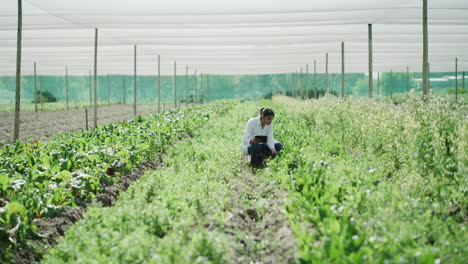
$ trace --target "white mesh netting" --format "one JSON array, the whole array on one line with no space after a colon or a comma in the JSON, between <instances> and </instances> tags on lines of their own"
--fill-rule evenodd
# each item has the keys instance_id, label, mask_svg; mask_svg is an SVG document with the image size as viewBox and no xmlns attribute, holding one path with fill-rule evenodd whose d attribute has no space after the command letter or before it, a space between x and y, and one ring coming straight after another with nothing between
<instances>
[{"instance_id":1,"label":"white mesh netting","mask_svg":"<svg viewBox=\"0 0 468 264\"><path fill-rule=\"evenodd\" d=\"M329 53L329 73L341 72L341 42L345 41L345 56L346 72L368 72L368 41L367 24L373 24L373 57L374 71L406 71L407 66L413 71L421 72L422 58L422 0L398 0L386 1L364 0L288 0L249 0L227 1L203 0L194 1L186 0L158 1L150 0L119 1L115 0L23 0L23 38L22 73L26 75L33 73L33 61L37 62L39 75L63 75L66 65L70 75L85 75L93 68L94 50L94 27L99 28L98 74L133 74L133 45L138 44L138 75L153 75L157 73L157 55L161 54L161 73L167 75L173 73L173 62L177 60L178 72L183 75L187 64L191 73L196 69L200 72L215 74L253 74L294 72L309 63L309 70L313 71L313 61L317 60L317 72L325 72L325 53ZM429 59L431 71L454 71L454 58L459 57L459 70L468 70L468 0L428 0L429 40ZM11 76L15 75L16 53L17 1L0 0L0 76Z\"/></svg>"}]
</instances>

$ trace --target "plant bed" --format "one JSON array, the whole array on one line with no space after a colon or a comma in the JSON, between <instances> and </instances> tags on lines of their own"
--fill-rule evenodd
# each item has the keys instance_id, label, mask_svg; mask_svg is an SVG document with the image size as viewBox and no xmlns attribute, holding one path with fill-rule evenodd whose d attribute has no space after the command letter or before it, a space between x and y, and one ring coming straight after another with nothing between
<instances>
[{"instance_id":1,"label":"plant bed","mask_svg":"<svg viewBox=\"0 0 468 264\"><path fill-rule=\"evenodd\" d=\"M70 134L59 135L49 142L23 143L18 141L13 145L6 145L0 152L0 194L1 252L2 262L8 261L13 257L12 250L20 247L27 238L37 238L41 236L37 227L34 223L35 219L51 218L60 214L70 207L83 206L94 199L108 187L120 183L122 174L128 173L146 161L158 156L177 140L189 135L213 116L226 112L231 107L230 103L219 103L211 105L172 111L167 113L145 117L138 116L131 120L99 127L93 130Z\"/></svg>"}]
</instances>

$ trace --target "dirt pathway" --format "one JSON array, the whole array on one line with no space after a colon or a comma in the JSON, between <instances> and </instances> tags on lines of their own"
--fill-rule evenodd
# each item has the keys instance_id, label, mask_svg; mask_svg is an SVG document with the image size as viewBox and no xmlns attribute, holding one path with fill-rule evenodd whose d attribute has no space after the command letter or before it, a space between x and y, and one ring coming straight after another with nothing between
<instances>
[{"instance_id":1,"label":"dirt pathway","mask_svg":"<svg viewBox=\"0 0 468 264\"><path fill-rule=\"evenodd\" d=\"M273 182L269 181L254 173L247 163L243 163L239 171L238 177L231 181L232 195L232 201L231 216L226 224L226 232L230 234L242 246L236 250L236 256L232 263L286 263L297 258L295 240L287 218L284 212L284 205L283 200L287 194L279 185Z\"/></svg>"},{"instance_id":2,"label":"dirt pathway","mask_svg":"<svg viewBox=\"0 0 468 264\"><path fill-rule=\"evenodd\" d=\"M74 108L69 110L43 111L36 112L32 111L21 112L20 117L20 139L27 142L42 141L48 140L54 135L58 133L79 131L85 128L85 108L74 109ZM129 104L124 105L120 104L106 106L98 106L98 124L103 125L133 118L133 105ZM14 112L0 112L0 145L12 142L13 134ZM145 115L157 113L157 104L143 104L137 106L137 114ZM88 109L88 122L89 128L93 128L93 119L94 115L93 109ZM165 104L163 109L163 104L161 104L161 110L166 110L173 108L174 104ZM181 105L182 108L186 108L186 105Z\"/></svg>"}]
</instances>

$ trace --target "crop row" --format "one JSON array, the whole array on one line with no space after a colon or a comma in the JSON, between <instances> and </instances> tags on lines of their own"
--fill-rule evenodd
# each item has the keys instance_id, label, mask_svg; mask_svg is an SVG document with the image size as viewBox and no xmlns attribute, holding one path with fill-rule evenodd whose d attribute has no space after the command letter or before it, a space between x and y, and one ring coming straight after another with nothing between
<instances>
[{"instance_id":1,"label":"crop row","mask_svg":"<svg viewBox=\"0 0 468 264\"><path fill-rule=\"evenodd\" d=\"M226 112L231 107L231 103L218 103L213 105L196 107L146 117L138 116L131 120L97 127L97 129L70 134L62 134L47 142L37 142L29 144L18 141L13 145L6 145L0 152L0 234L2 257L8 259L10 250L20 244L25 238L37 235L33 220L46 217L52 217L65 208L90 201L106 186L118 183L121 174L128 172L142 163L155 157L166 150L169 145L181 138L189 136L212 117Z\"/></svg>"},{"instance_id":2,"label":"crop row","mask_svg":"<svg viewBox=\"0 0 468 264\"><path fill-rule=\"evenodd\" d=\"M118 200L114 206L105 208L93 205L83 219L70 228L66 234L44 259L46 263L228 263L232 258L237 245L232 237L225 232L227 219L232 218L231 197L232 180L238 176L241 162L239 158L239 144L243 126L253 105L239 104L229 113L210 122L200 130L194 133L194 137L183 141L173 147L162 157L166 166L146 173L125 192L120 195Z\"/></svg>"},{"instance_id":3,"label":"crop row","mask_svg":"<svg viewBox=\"0 0 468 264\"><path fill-rule=\"evenodd\" d=\"M468 253L466 224L468 204L466 199L468 192L466 169L467 159L466 155L467 137L466 108L430 98L426 101L411 97L406 104L398 105L374 102L366 100L342 100L326 97L319 100L300 103L294 100L282 99L277 102L278 113L275 122L277 138L283 141L285 146L283 156L269 163L270 169L263 171L264 175L282 179L291 192L286 209L298 244L300 258L307 263L463 263Z\"/></svg>"}]
</instances>

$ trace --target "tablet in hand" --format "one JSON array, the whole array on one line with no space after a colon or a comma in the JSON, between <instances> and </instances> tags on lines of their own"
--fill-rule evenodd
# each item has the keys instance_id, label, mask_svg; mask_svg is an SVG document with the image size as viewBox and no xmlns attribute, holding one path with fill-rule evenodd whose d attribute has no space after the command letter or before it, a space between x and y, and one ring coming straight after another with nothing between
<instances>
[{"instance_id":1,"label":"tablet in hand","mask_svg":"<svg viewBox=\"0 0 468 264\"><path fill-rule=\"evenodd\" d=\"M255 136L255 139L258 141L256 142L265 143L267 142L267 136Z\"/></svg>"}]
</instances>

